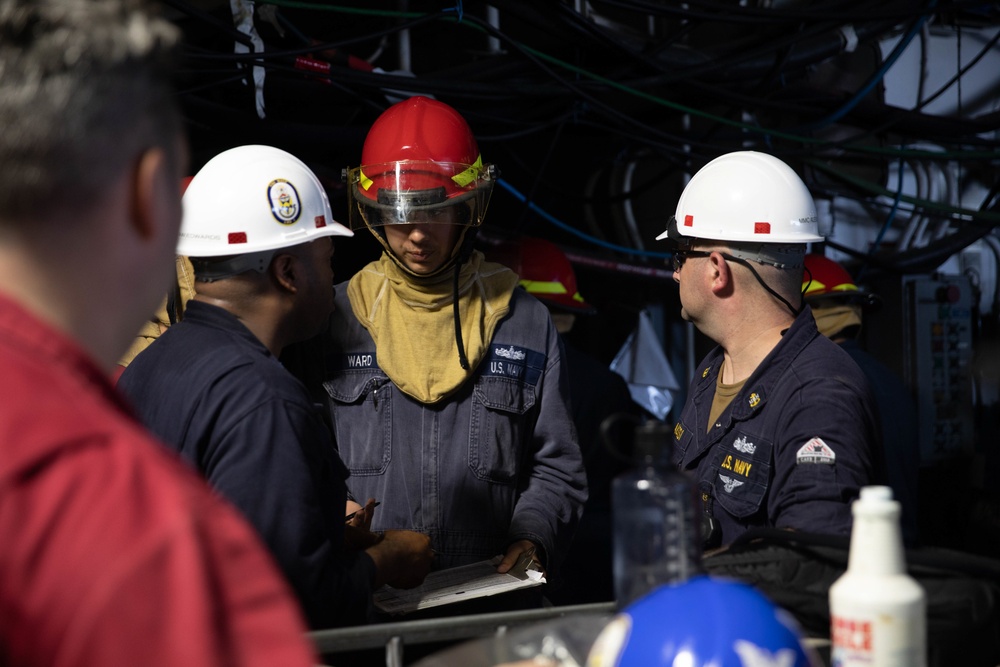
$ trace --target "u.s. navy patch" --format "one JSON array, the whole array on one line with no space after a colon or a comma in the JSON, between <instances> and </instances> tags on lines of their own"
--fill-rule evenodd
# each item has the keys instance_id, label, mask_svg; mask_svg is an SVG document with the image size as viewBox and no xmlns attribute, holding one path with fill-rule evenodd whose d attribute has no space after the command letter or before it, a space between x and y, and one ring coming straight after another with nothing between
<instances>
[{"instance_id":1,"label":"u.s. navy patch","mask_svg":"<svg viewBox=\"0 0 1000 667\"><path fill-rule=\"evenodd\" d=\"M498 345L494 344L482 369L481 374L485 376L501 377L519 380L531 386L537 385L546 361L546 356L542 353L514 345Z\"/></svg>"},{"instance_id":2,"label":"u.s. navy patch","mask_svg":"<svg viewBox=\"0 0 1000 667\"><path fill-rule=\"evenodd\" d=\"M814 437L802 446L798 451L796 455L796 464L809 464L814 463L831 465L835 463L836 455L833 449L829 446L819 437Z\"/></svg>"}]
</instances>

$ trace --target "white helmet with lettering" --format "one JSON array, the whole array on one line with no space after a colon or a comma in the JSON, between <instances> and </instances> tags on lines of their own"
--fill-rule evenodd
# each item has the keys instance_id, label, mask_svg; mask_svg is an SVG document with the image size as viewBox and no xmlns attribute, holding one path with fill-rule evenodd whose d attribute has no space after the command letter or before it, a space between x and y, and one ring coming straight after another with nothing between
<instances>
[{"instance_id":1,"label":"white helmet with lettering","mask_svg":"<svg viewBox=\"0 0 1000 667\"><path fill-rule=\"evenodd\" d=\"M676 247L688 245L695 239L718 240L743 248L744 252L735 254L746 259L782 265L788 265L785 255L791 254L793 264L801 266L805 244L824 240L819 234L816 208L812 196L799 176L786 164L775 156L753 151L737 151L719 156L700 169L691 179L680 196L674 217L668 222L668 228L657 239L669 239ZM800 246L790 253L774 246ZM747 246L758 246L758 250L747 253Z\"/></svg>"},{"instance_id":2,"label":"white helmet with lettering","mask_svg":"<svg viewBox=\"0 0 1000 667\"><path fill-rule=\"evenodd\" d=\"M275 250L303 244L325 236L353 236L353 232L334 220L326 192L316 175L300 160L284 150L264 145L246 145L224 151L207 162L191 181L183 196L183 217L177 249L178 254L195 258L236 257L224 267L213 261L212 280L250 270L265 271ZM209 277L199 270L199 280Z\"/></svg>"}]
</instances>

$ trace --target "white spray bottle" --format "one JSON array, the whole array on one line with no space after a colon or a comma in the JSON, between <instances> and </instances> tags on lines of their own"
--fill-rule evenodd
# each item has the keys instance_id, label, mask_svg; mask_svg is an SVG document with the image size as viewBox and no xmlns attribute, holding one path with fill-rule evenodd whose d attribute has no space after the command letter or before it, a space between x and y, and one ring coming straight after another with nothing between
<instances>
[{"instance_id":1,"label":"white spray bottle","mask_svg":"<svg viewBox=\"0 0 1000 667\"><path fill-rule=\"evenodd\" d=\"M893 499L891 488L883 486L870 486L861 489L860 498L852 504L853 522L847 571L831 586L829 593L831 620L831 663L833 667L927 667L925 590L906 572L905 558L900 527L900 504Z\"/></svg>"}]
</instances>

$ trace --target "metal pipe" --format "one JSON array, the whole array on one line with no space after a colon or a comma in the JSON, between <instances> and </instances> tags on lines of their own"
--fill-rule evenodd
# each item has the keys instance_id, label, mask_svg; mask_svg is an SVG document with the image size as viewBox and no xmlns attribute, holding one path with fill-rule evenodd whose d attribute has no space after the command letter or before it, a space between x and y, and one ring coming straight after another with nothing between
<instances>
[{"instance_id":1,"label":"metal pipe","mask_svg":"<svg viewBox=\"0 0 1000 667\"><path fill-rule=\"evenodd\" d=\"M486 9L487 15L487 21L490 26L499 31L500 25L500 14L498 9L491 5L487 5ZM487 39L488 49L488 54L495 55L502 53L500 39L491 35Z\"/></svg>"},{"instance_id":2,"label":"metal pipe","mask_svg":"<svg viewBox=\"0 0 1000 667\"><path fill-rule=\"evenodd\" d=\"M499 631L503 632L515 626L580 614L611 614L617 611L613 602L523 610L384 623L314 631L307 635L321 655L364 649L385 647L388 653L391 645L400 649L406 645L487 637Z\"/></svg>"}]
</instances>

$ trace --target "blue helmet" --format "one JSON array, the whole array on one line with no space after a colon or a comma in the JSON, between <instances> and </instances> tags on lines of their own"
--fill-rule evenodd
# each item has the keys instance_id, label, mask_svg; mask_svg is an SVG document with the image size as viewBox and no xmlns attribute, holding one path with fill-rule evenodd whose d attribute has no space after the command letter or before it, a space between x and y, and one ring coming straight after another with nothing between
<instances>
[{"instance_id":1,"label":"blue helmet","mask_svg":"<svg viewBox=\"0 0 1000 667\"><path fill-rule=\"evenodd\" d=\"M819 658L803 645L800 632L793 618L749 585L733 581L700 576L682 583L661 586L628 606L607 624L592 647L587 667L763 667L819 667Z\"/></svg>"}]
</instances>

